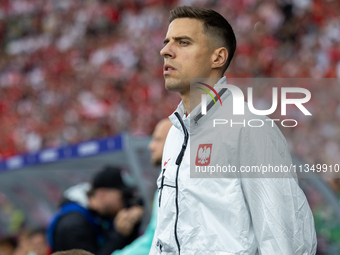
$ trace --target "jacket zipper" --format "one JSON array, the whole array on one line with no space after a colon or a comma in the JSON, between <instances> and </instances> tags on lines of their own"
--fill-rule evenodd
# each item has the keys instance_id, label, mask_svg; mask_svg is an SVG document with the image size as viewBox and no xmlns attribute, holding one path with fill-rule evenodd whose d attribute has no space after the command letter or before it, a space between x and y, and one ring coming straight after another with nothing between
<instances>
[{"instance_id":1,"label":"jacket zipper","mask_svg":"<svg viewBox=\"0 0 340 255\"><path fill-rule=\"evenodd\" d=\"M164 168L162 172L162 177L160 190L159 203L159 208L161 204L161 202L162 193L164 182L164 178L165 178L164 174L166 169Z\"/></svg>"},{"instance_id":2,"label":"jacket zipper","mask_svg":"<svg viewBox=\"0 0 340 255\"><path fill-rule=\"evenodd\" d=\"M176 160L176 164L178 165L176 173L176 181L175 179L176 185L176 197L175 201L176 207L176 215L174 231L175 238L178 250L179 255L180 255L180 246L177 234L178 214L179 214L178 197L178 178L180 166L182 162L185 151L187 146L189 135L187 130L184 124L182 119L178 113L179 112L175 112L175 114L181 125L184 132L184 142L183 142L181 151Z\"/></svg>"},{"instance_id":3,"label":"jacket zipper","mask_svg":"<svg viewBox=\"0 0 340 255\"><path fill-rule=\"evenodd\" d=\"M181 125L184 132L184 141L182 145L182 148L176 160L176 164L178 165L176 173L176 181L175 179L176 187L176 197L175 201L176 207L176 215L174 231L175 238L179 254L180 255L180 246L177 234L178 214L179 214L178 197L178 178L180 166L182 162L185 151L187 146L189 135L181 117L178 112L174 112L175 115L179 121ZM204 116L200 114L194 118L195 124L196 125L198 125L198 120ZM214 102L210 102L207 108L208 111L214 104ZM222 89L219 93L220 97L227 89ZM217 96L215 96L215 97L217 101Z\"/></svg>"}]
</instances>

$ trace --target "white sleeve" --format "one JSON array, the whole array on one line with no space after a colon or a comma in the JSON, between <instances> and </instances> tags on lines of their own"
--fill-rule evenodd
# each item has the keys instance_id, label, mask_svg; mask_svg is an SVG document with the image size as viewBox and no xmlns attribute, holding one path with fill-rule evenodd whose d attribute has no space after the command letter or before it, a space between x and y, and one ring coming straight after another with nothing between
<instances>
[{"instance_id":1,"label":"white sleeve","mask_svg":"<svg viewBox=\"0 0 340 255\"><path fill-rule=\"evenodd\" d=\"M251 216L253 228L258 245L259 254L262 255L314 255L316 252L316 236L313 216L307 200L303 192L300 188L295 178L261 178L261 174L258 178L242 178L241 180L243 193ZM284 165L288 166L292 163L289 151L285 140L280 131L276 128L268 127L270 128L247 130L241 142L243 146L241 156L241 164L256 165Z\"/></svg>"},{"instance_id":2,"label":"white sleeve","mask_svg":"<svg viewBox=\"0 0 340 255\"><path fill-rule=\"evenodd\" d=\"M256 239L258 243L259 255L285 255L289 254L294 255L314 255L316 252L316 237L313 216L305 196L296 182L294 178L282 178L278 179L266 178L250 178L246 179L242 179L242 187L249 209Z\"/></svg>"},{"instance_id":3,"label":"white sleeve","mask_svg":"<svg viewBox=\"0 0 340 255\"><path fill-rule=\"evenodd\" d=\"M159 253L156 247L156 239L154 236L154 240L153 240L149 254L150 255L158 255Z\"/></svg>"}]
</instances>

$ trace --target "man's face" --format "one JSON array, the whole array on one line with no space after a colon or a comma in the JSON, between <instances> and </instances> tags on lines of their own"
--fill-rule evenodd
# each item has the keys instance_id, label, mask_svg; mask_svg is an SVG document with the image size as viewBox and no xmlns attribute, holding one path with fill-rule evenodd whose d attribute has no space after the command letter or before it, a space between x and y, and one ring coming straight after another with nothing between
<instances>
[{"instance_id":1,"label":"man's face","mask_svg":"<svg viewBox=\"0 0 340 255\"><path fill-rule=\"evenodd\" d=\"M104 193L102 198L103 210L103 215L110 216L115 216L118 212L119 210L123 209L124 205L123 196L123 192L117 189L104 189Z\"/></svg>"},{"instance_id":2,"label":"man's face","mask_svg":"<svg viewBox=\"0 0 340 255\"><path fill-rule=\"evenodd\" d=\"M169 130L172 124L171 124L170 120L163 120L157 124L152 136L152 139L149 144L149 149L151 152L151 163L156 166L160 165L162 161L162 157L164 144Z\"/></svg>"},{"instance_id":3,"label":"man's face","mask_svg":"<svg viewBox=\"0 0 340 255\"><path fill-rule=\"evenodd\" d=\"M36 253L38 255L45 255L48 247L47 246L46 240L44 235L42 234L37 234L31 237L30 236L29 245L29 250Z\"/></svg>"},{"instance_id":4,"label":"man's face","mask_svg":"<svg viewBox=\"0 0 340 255\"><path fill-rule=\"evenodd\" d=\"M209 38L203 33L203 25L201 21L195 19L185 18L180 18L174 20L170 23L166 37L164 41L165 46L163 48L160 53L164 58L164 64L163 73L165 80L165 86L167 90L174 91L181 93L185 93L189 91L190 85L190 78L208 78L211 72L212 50L209 42Z\"/></svg>"}]
</instances>

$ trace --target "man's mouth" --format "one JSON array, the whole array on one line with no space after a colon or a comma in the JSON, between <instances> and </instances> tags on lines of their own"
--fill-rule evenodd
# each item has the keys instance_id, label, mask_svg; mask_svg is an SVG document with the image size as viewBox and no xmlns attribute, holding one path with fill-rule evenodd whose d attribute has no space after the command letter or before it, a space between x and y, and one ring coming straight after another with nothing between
<instances>
[{"instance_id":1,"label":"man's mouth","mask_svg":"<svg viewBox=\"0 0 340 255\"><path fill-rule=\"evenodd\" d=\"M172 66L168 64L164 65L163 71L164 69L163 75L169 74L177 70Z\"/></svg>"}]
</instances>

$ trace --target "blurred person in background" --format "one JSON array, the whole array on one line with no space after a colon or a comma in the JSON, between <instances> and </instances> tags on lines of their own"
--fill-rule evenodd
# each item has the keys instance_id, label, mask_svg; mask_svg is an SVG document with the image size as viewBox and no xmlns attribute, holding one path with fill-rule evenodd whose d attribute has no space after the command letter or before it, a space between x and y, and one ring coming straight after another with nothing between
<instances>
[{"instance_id":1,"label":"blurred person in background","mask_svg":"<svg viewBox=\"0 0 340 255\"><path fill-rule=\"evenodd\" d=\"M122 250L118 250L112 253L112 255L148 255L151 247L154 234L157 225L158 207L158 190L157 190L154 197L152 215L148 226L144 234ZM171 121L167 118L158 122L153 133L152 138L149 144L149 149L151 152L151 162L154 166L161 167L163 150L164 144L168 133L172 125Z\"/></svg>"},{"instance_id":2,"label":"blurred person in background","mask_svg":"<svg viewBox=\"0 0 340 255\"><path fill-rule=\"evenodd\" d=\"M91 253L84 250L76 249L71 249L73 250L64 251L56 252L51 255L95 255Z\"/></svg>"},{"instance_id":3,"label":"blurred person in background","mask_svg":"<svg viewBox=\"0 0 340 255\"><path fill-rule=\"evenodd\" d=\"M152 139L149 145L149 149L151 152L151 163L155 166L159 166L160 168L162 161L162 157L164 145L167 135L172 125L171 121L167 118L158 122L153 133L152 138Z\"/></svg>"},{"instance_id":4,"label":"blurred person in background","mask_svg":"<svg viewBox=\"0 0 340 255\"><path fill-rule=\"evenodd\" d=\"M142 201L133 193L133 189L125 185L121 176L121 170L115 167L107 166L103 170L96 174L91 185L87 183L78 184L64 192L64 201L61 207L52 218L48 230L48 239L53 252L75 249L82 249L93 253L97 255L108 255L117 249L121 249L126 245L132 242L138 235L140 223L143 213Z\"/></svg>"},{"instance_id":5,"label":"blurred person in background","mask_svg":"<svg viewBox=\"0 0 340 255\"><path fill-rule=\"evenodd\" d=\"M340 226L338 220L334 220L334 216L331 215L335 212L326 204L324 198L314 194L315 190L307 190L306 197L311 196L310 201L312 208L314 218L315 222L315 226L317 233L318 246L317 247L317 255L335 254L339 254L340 248ZM330 179L326 179L326 183L327 183L340 203L340 179L334 177Z\"/></svg>"},{"instance_id":6,"label":"blurred person in background","mask_svg":"<svg viewBox=\"0 0 340 255\"><path fill-rule=\"evenodd\" d=\"M338 199L340 202L340 178L333 178L328 180L327 181L327 182L330 187L334 193L335 195Z\"/></svg>"},{"instance_id":7,"label":"blurred person in background","mask_svg":"<svg viewBox=\"0 0 340 255\"><path fill-rule=\"evenodd\" d=\"M33 229L28 235L28 249L29 253L27 254L41 255L45 255L49 254L49 249L48 244L46 238L46 230L41 228L39 229Z\"/></svg>"},{"instance_id":8,"label":"blurred person in background","mask_svg":"<svg viewBox=\"0 0 340 255\"><path fill-rule=\"evenodd\" d=\"M17 246L17 243L14 238L11 237L7 237L0 240L0 255L13 255L15 250Z\"/></svg>"},{"instance_id":9,"label":"blurred person in background","mask_svg":"<svg viewBox=\"0 0 340 255\"><path fill-rule=\"evenodd\" d=\"M27 255L29 251L29 240L30 230L26 229L25 229L21 231L18 236L18 244L14 252L14 255Z\"/></svg>"}]
</instances>

